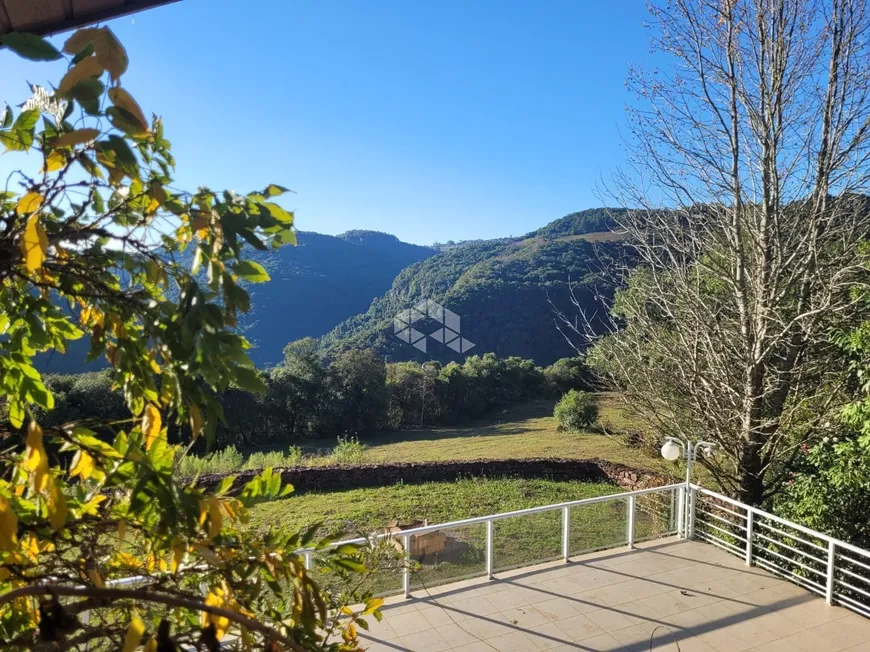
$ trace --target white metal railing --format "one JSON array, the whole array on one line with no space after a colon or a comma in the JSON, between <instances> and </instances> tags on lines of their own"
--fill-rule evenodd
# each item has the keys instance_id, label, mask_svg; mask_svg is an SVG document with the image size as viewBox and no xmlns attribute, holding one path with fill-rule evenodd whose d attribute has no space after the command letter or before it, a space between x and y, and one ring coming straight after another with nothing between
<instances>
[{"instance_id":1,"label":"white metal railing","mask_svg":"<svg viewBox=\"0 0 870 652\"><path fill-rule=\"evenodd\" d=\"M747 565L755 565L824 597L828 604L837 603L870 618L870 552L850 544L700 486L681 483L634 491L607 495L408 529L397 533L383 533L331 543L326 550L349 544L366 545L378 540L400 538L404 555L401 593L408 597L411 591L413 538L431 533L481 525L485 526L485 539L483 543L484 566L481 572L443 578L444 583L481 575L491 579L496 571L496 522L554 512L560 513L560 555L509 566L518 567L560 558L567 562L572 555L624 546L632 548L636 542L675 535L685 539L698 538L742 558ZM605 503L625 505L625 528L620 536L610 540L600 540L590 547L576 550L572 543L572 515L578 508ZM316 549L299 549L308 569L313 566ZM131 577L110 582L114 584L136 583L147 578Z\"/></svg>"},{"instance_id":2,"label":"white metal railing","mask_svg":"<svg viewBox=\"0 0 870 652\"><path fill-rule=\"evenodd\" d=\"M567 561L571 555L596 550L625 546L631 548L639 541L674 535L681 531L683 520L679 506L684 503L685 484L669 485L560 503L408 529L397 533L379 533L367 538L363 537L335 542L329 548L350 544L365 545L381 539L400 538L406 559L402 571L402 593L407 597L411 593L412 539L421 535L477 525L485 525L484 564L483 572L466 574L459 577L446 577L444 581L454 581L481 574L491 579L496 571L495 538L496 540L496 522L550 512L561 512L561 558ZM572 547L572 510L601 503L620 503L626 506L624 535L612 541L603 540L590 548L575 551ZM298 551L305 557L307 567L311 567L315 551L310 548ZM650 532L645 534L638 532L639 515ZM512 567L524 566L560 558L556 556L517 565ZM643 500L647 498L659 498L659 500Z\"/></svg>"},{"instance_id":3,"label":"white metal railing","mask_svg":"<svg viewBox=\"0 0 870 652\"><path fill-rule=\"evenodd\" d=\"M690 515L689 537L695 536L742 558L748 566L755 565L824 597L828 604L837 603L870 618L870 552L765 511L696 485L691 485L684 510Z\"/></svg>"}]
</instances>

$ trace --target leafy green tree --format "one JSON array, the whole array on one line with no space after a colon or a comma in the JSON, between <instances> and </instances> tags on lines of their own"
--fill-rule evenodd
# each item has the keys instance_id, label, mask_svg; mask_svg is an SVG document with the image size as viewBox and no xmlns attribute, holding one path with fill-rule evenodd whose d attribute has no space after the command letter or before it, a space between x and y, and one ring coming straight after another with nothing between
<instances>
[{"instance_id":1,"label":"leafy green tree","mask_svg":"<svg viewBox=\"0 0 870 652\"><path fill-rule=\"evenodd\" d=\"M294 240L293 215L272 200L285 190L275 185L244 195L201 188L190 194L173 185L174 160L160 118L148 118L121 80L129 64L125 50L107 27L80 29L59 50L37 35L7 34L0 43L28 59L68 63L54 93L40 92L17 113L7 107L0 119L0 141L9 159L22 163L0 196L0 382L9 421L0 428L0 637L3 649L171 649L174 643L217 649L219 639L234 635L242 647L297 650L356 649L357 611L340 622L331 617L348 602L367 597L320 590L294 548L313 544L309 536L274 528L266 534L250 530L246 511L255 500L288 493L268 469L232 495L228 480L213 493L176 481L172 468L185 450L168 442L169 423L191 440L212 438L222 410L216 396L231 387L258 392L264 386L246 354L247 342L233 330L238 314L249 310L249 295L241 284L268 281L264 268L244 258L246 248L268 249ZM71 340L88 338L90 359L104 357L130 416L118 423L93 405L71 422L53 423L45 414L55 408L55 396L32 363L39 352L64 352ZM340 576L362 569L356 550L350 549L324 555L324 562ZM183 250L192 251L192 269L179 262ZM108 429L115 435L110 444L95 435ZM137 583L117 585L114 580L138 575Z\"/></svg>"},{"instance_id":2,"label":"leafy green tree","mask_svg":"<svg viewBox=\"0 0 870 652\"><path fill-rule=\"evenodd\" d=\"M573 389L588 390L593 389L593 377L582 356L575 356L560 359L543 369L543 375L555 394L559 396Z\"/></svg>"},{"instance_id":3,"label":"leafy green tree","mask_svg":"<svg viewBox=\"0 0 870 652\"><path fill-rule=\"evenodd\" d=\"M870 510L870 366L870 322L864 322L861 326L844 336L834 338L846 360L850 362L852 398L840 411L835 420L824 424L822 440L809 445L803 445L775 503L777 513L813 528L862 547L870 547L870 521L866 518Z\"/></svg>"},{"instance_id":4,"label":"leafy green tree","mask_svg":"<svg viewBox=\"0 0 870 652\"><path fill-rule=\"evenodd\" d=\"M386 367L382 358L372 350L347 351L339 355L330 368L330 405L331 422L336 430L352 435L364 435L373 433L383 427L388 403L386 384Z\"/></svg>"},{"instance_id":5,"label":"leafy green tree","mask_svg":"<svg viewBox=\"0 0 870 652\"><path fill-rule=\"evenodd\" d=\"M561 429L570 432L577 432L593 425L598 417L598 407L594 395L583 391L571 390L559 400L554 409L554 417Z\"/></svg>"}]
</instances>

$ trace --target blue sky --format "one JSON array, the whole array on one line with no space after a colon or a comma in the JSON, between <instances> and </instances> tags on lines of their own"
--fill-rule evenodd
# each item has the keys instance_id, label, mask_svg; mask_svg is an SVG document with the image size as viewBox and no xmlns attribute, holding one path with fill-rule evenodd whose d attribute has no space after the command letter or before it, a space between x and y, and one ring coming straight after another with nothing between
<instances>
[{"instance_id":1,"label":"blue sky","mask_svg":"<svg viewBox=\"0 0 870 652\"><path fill-rule=\"evenodd\" d=\"M284 203L297 211L298 228L332 234L358 228L386 231L414 243L521 235L567 213L601 204L594 187L625 158L619 136L629 95L624 86L629 63L642 63L649 55L642 0L603 3L584 0L415 2L394 0L304 2L277 0L186 0L109 23L127 48L131 63L123 82L147 112L162 114L178 163L178 185L193 188L200 184L246 192L274 181L299 193ZM61 77L52 65L23 62L5 50L0 53L0 99L16 105L28 97L24 78L38 84Z\"/></svg>"}]
</instances>

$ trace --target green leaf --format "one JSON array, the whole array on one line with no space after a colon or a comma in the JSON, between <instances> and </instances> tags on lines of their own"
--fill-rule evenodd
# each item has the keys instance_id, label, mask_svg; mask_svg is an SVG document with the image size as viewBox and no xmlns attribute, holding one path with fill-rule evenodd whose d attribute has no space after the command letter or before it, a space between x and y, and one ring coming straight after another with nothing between
<instances>
[{"instance_id":1,"label":"green leaf","mask_svg":"<svg viewBox=\"0 0 870 652\"><path fill-rule=\"evenodd\" d=\"M110 152L114 154L115 167L121 169L132 178L138 178L138 163L134 153L126 141L122 138L118 136L112 135L105 141L101 141L97 144L97 148L105 152Z\"/></svg>"},{"instance_id":2,"label":"green leaf","mask_svg":"<svg viewBox=\"0 0 870 652\"><path fill-rule=\"evenodd\" d=\"M23 404L18 401L14 400L10 402L9 409L9 420L12 426L19 429L23 424L25 416L25 410Z\"/></svg>"},{"instance_id":3,"label":"green leaf","mask_svg":"<svg viewBox=\"0 0 870 652\"><path fill-rule=\"evenodd\" d=\"M15 121L12 128L12 132L27 131L32 130L35 126L41 112L37 109L30 109L21 113Z\"/></svg>"},{"instance_id":4,"label":"green leaf","mask_svg":"<svg viewBox=\"0 0 870 652\"><path fill-rule=\"evenodd\" d=\"M235 381L239 388L256 393L260 393L266 390L263 381L254 369L247 367L237 367L235 375Z\"/></svg>"},{"instance_id":5,"label":"green leaf","mask_svg":"<svg viewBox=\"0 0 870 652\"><path fill-rule=\"evenodd\" d=\"M234 272L241 278L249 282L258 283L269 281L270 277L264 268L254 261L243 261L234 266Z\"/></svg>"},{"instance_id":6,"label":"green leaf","mask_svg":"<svg viewBox=\"0 0 870 652\"><path fill-rule=\"evenodd\" d=\"M80 104L86 113L90 115L98 115L100 112L100 100L105 88L104 84L97 78L93 77L79 83L71 89L68 95Z\"/></svg>"},{"instance_id":7,"label":"green leaf","mask_svg":"<svg viewBox=\"0 0 870 652\"><path fill-rule=\"evenodd\" d=\"M277 184L269 184L263 192L264 196L271 197L278 196L285 193L290 190Z\"/></svg>"},{"instance_id":8,"label":"green leaf","mask_svg":"<svg viewBox=\"0 0 870 652\"><path fill-rule=\"evenodd\" d=\"M52 61L60 59L62 55L56 48L43 38L35 34L20 32L13 32L0 36L0 43L22 57L34 61Z\"/></svg>"},{"instance_id":9,"label":"green leaf","mask_svg":"<svg viewBox=\"0 0 870 652\"><path fill-rule=\"evenodd\" d=\"M264 205L266 206L272 216L278 221L288 225L292 224L294 220L294 215L276 204L267 201Z\"/></svg>"},{"instance_id":10,"label":"green leaf","mask_svg":"<svg viewBox=\"0 0 870 652\"><path fill-rule=\"evenodd\" d=\"M221 496L225 494L232 486L236 478L235 474L230 476L224 477L218 485L215 491L215 496Z\"/></svg>"}]
</instances>

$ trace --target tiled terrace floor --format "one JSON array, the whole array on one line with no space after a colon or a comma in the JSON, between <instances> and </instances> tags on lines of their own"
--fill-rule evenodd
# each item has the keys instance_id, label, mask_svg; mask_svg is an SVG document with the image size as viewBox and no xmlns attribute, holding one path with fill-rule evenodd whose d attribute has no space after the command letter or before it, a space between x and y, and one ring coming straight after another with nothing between
<instances>
[{"instance_id":1,"label":"tiled terrace floor","mask_svg":"<svg viewBox=\"0 0 870 652\"><path fill-rule=\"evenodd\" d=\"M870 651L870 621L843 608L826 606L823 599L757 568L747 568L738 558L708 544L667 539L639 545L635 551L615 550L574 558L570 564L554 563L498 574L496 581L472 580L415 593L413 599L388 599L382 623L372 622L363 644L373 652L405 650L481 652L495 650L501 652L538 650L732 652Z\"/></svg>"}]
</instances>

